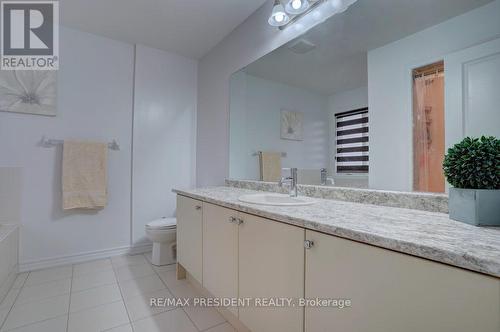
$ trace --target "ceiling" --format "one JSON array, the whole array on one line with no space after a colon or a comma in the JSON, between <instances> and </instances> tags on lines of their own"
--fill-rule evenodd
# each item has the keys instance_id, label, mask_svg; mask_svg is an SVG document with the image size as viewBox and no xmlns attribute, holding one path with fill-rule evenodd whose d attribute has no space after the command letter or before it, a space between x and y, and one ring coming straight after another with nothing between
<instances>
[{"instance_id":1,"label":"ceiling","mask_svg":"<svg viewBox=\"0 0 500 332\"><path fill-rule=\"evenodd\" d=\"M267 0L60 0L60 17L62 25L84 31L135 44L140 44L180 54L192 58L199 59L208 52Z\"/></svg>"},{"instance_id":2,"label":"ceiling","mask_svg":"<svg viewBox=\"0 0 500 332\"><path fill-rule=\"evenodd\" d=\"M246 68L247 73L270 80L306 89L327 95L349 90L367 85L367 51L382 46L466 12L492 1L490 0L359 0L346 12L335 16L309 31L302 38L316 45L315 49L305 54L295 54L288 48L294 41L261 58Z\"/></svg>"}]
</instances>

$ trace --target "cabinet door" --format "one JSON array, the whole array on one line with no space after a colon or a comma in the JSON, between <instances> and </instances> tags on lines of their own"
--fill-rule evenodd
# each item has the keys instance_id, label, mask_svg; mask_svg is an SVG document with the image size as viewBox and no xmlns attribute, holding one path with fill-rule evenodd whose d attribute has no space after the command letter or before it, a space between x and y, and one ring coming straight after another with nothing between
<instances>
[{"instance_id":1,"label":"cabinet door","mask_svg":"<svg viewBox=\"0 0 500 332\"><path fill-rule=\"evenodd\" d=\"M211 204L205 204L203 215L203 253L204 257L203 262L203 285L213 296L221 298L237 298L238 294L238 227L237 222L238 212ZM226 308L237 316L239 311L237 307Z\"/></svg>"},{"instance_id":2,"label":"cabinet door","mask_svg":"<svg viewBox=\"0 0 500 332\"><path fill-rule=\"evenodd\" d=\"M265 219L245 214L239 214L244 222L239 227L239 298L290 298L296 299L304 297L304 229ZM253 332L296 332L303 331L303 308L297 307L240 307L239 312L239 320Z\"/></svg>"},{"instance_id":3,"label":"cabinet door","mask_svg":"<svg viewBox=\"0 0 500 332\"><path fill-rule=\"evenodd\" d=\"M306 238L315 242L311 249L306 250L306 263L305 292L306 298L343 298L352 300L352 307L347 309L321 308L305 308L305 332L330 332L334 331L353 332L417 332L428 331L451 332L468 332L472 331L491 332L500 332L500 280L486 276L411 256L307 230Z\"/></svg>"},{"instance_id":4,"label":"cabinet door","mask_svg":"<svg viewBox=\"0 0 500 332\"><path fill-rule=\"evenodd\" d=\"M198 282L202 283L202 215L203 213L202 202L193 199L178 195L177 198L177 255L178 261Z\"/></svg>"}]
</instances>

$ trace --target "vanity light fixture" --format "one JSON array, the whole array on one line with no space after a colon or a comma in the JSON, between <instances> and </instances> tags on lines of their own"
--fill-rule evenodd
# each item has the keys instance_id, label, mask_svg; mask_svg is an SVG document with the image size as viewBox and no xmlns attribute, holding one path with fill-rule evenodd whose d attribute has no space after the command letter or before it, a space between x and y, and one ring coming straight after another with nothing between
<instances>
[{"instance_id":1,"label":"vanity light fixture","mask_svg":"<svg viewBox=\"0 0 500 332\"><path fill-rule=\"evenodd\" d=\"M275 0L274 3L272 12L268 22L272 26L278 27L282 30L288 25L296 21L310 12L321 4L330 1L328 0ZM350 2L354 2L358 0L334 0L335 3L341 3L346 1ZM285 6L282 4L285 3Z\"/></svg>"},{"instance_id":2,"label":"vanity light fixture","mask_svg":"<svg viewBox=\"0 0 500 332\"><path fill-rule=\"evenodd\" d=\"M268 21L268 23L272 26L279 27L284 26L290 22L290 17L285 10L285 9L280 0L275 0L273 7L272 13Z\"/></svg>"},{"instance_id":3,"label":"vanity light fixture","mask_svg":"<svg viewBox=\"0 0 500 332\"><path fill-rule=\"evenodd\" d=\"M287 5L286 3L285 9L288 14L295 15L301 14L308 10L310 6L309 0L288 0Z\"/></svg>"}]
</instances>

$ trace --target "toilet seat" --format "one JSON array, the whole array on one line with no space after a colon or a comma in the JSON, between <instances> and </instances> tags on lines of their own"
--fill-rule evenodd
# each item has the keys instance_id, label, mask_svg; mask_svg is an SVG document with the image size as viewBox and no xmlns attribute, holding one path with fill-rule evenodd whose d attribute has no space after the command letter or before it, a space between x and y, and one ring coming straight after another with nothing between
<instances>
[{"instance_id":1,"label":"toilet seat","mask_svg":"<svg viewBox=\"0 0 500 332\"><path fill-rule=\"evenodd\" d=\"M176 218L163 218L151 222L146 225L146 228L152 230L162 230L175 229L176 227Z\"/></svg>"}]
</instances>

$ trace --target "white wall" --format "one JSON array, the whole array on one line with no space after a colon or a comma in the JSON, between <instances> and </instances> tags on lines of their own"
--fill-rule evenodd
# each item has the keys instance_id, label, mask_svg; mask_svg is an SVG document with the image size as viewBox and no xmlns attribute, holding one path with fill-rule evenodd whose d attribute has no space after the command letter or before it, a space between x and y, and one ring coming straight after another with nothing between
<instances>
[{"instance_id":1,"label":"white wall","mask_svg":"<svg viewBox=\"0 0 500 332\"><path fill-rule=\"evenodd\" d=\"M370 51L368 55L370 124L370 187L377 189L388 189L408 191L412 190L412 92L411 69L444 59L447 55L491 39L500 36L500 1L498 0L489 4L381 48ZM447 85L456 83L447 80ZM446 98L455 98L447 95Z\"/></svg>"},{"instance_id":2,"label":"white wall","mask_svg":"<svg viewBox=\"0 0 500 332\"><path fill-rule=\"evenodd\" d=\"M131 137L132 117L133 59L133 46L123 43L66 28L60 28L60 69L58 73L58 116L48 117L0 112L0 166L17 166L23 168L23 201L20 264L35 263L48 259L129 246L130 240ZM68 138L105 141L115 139L120 143L121 151L109 151L108 177L109 205L100 212L63 212L61 208L61 147L45 148L37 144L43 135L52 138L64 139Z\"/></svg>"},{"instance_id":3,"label":"white wall","mask_svg":"<svg viewBox=\"0 0 500 332\"><path fill-rule=\"evenodd\" d=\"M106 38L60 27L61 64L58 74L58 113L56 117L50 117L0 112L0 167L22 167L21 251L20 256L21 269L30 269L123 253L133 248L149 248L144 238L144 223L162 216L172 216L175 212L175 196L170 190L174 187L189 187L195 184L195 131L197 62L173 54L138 46L135 79L134 85L134 46ZM47 138L109 141L115 138L121 146L119 151L109 151L108 175L109 206L98 212L61 211L61 169L62 147L44 148L38 144L44 134ZM131 217L132 197L132 132L135 128L134 147L133 218ZM16 215L10 212L0 216L0 220L15 219ZM134 89L136 113L133 119ZM8 183L0 175L0 185Z\"/></svg>"},{"instance_id":4,"label":"white wall","mask_svg":"<svg viewBox=\"0 0 500 332\"><path fill-rule=\"evenodd\" d=\"M247 75L244 71L240 71L231 76L230 81L230 123L229 128L230 132L229 153L229 177L236 179L249 179L255 177L252 173L253 165L255 157L248 155L247 140L247 132L246 128L247 116Z\"/></svg>"},{"instance_id":5,"label":"white wall","mask_svg":"<svg viewBox=\"0 0 500 332\"><path fill-rule=\"evenodd\" d=\"M146 242L144 227L150 221L165 216L175 216L176 197L171 188L187 188L195 185L195 160L197 81L197 61L170 53L142 46L136 46L135 87L133 166L133 244Z\"/></svg>"},{"instance_id":6,"label":"white wall","mask_svg":"<svg viewBox=\"0 0 500 332\"><path fill-rule=\"evenodd\" d=\"M197 138L197 183L201 186L207 185L222 184L229 173L229 81L232 74L266 54L305 32L309 28L320 23L332 15L335 11L334 6L326 5L315 11L314 15L308 15L299 22L282 31L268 25L267 21L273 5L273 0L268 0L266 4L261 7L204 57L200 60L198 75L198 115Z\"/></svg>"},{"instance_id":7,"label":"white wall","mask_svg":"<svg viewBox=\"0 0 500 332\"><path fill-rule=\"evenodd\" d=\"M22 169L18 167L0 167L0 224L13 224L18 223L21 219L22 175Z\"/></svg>"},{"instance_id":8,"label":"white wall","mask_svg":"<svg viewBox=\"0 0 500 332\"><path fill-rule=\"evenodd\" d=\"M329 108L332 115L361 108L368 107L368 90L367 85L359 88L352 90L345 91L334 94L329 97Z\"/></svg>"},{"instance_id":9,"label":"white wall","mask_svg":"<svg viewBox=\"0 0 500 332\"><path fill-rule=\"evenodd\" d=\"M319 169L328 167L329 143L329 129L328 97L302 89L248 75L242 72L236 74L232 81L236 80L235 84L245 91L235 91L236 87L231 86L231 104L235 107L231 109L231 153L235 152L238 158L231 154L230 177L234 178L258 180L260 176L258 157L251 155L257 151L268 151L287 152L287 157L282 159L282 167L287 168L293 167L305 169L317 169L319 175ZM280 138L281 109L300 112L304 113L303 132L303 141L284 140ZM240 102L240 105L235 105L236 101ZM240 99L245 99L241 103Z\"/></svg>"},{"instance_id":10,"label":"white wall","mask_svg":"<svg viewBox=\"0 0 500 332\"><path fill-rule=\"evenodd\" d=\"M331 133L333 138L335 134L335 114L367 107L368 105L368 88L366 86L355 89L341 92L334 94L329 97L329 102ZM364 188L368 187L368 175L335 175L335 168L334 159L330 158L331 162L329 166L333 175L333 177L337 186L352 187L357 187ZM335 140L332 140L331 149L331 156L335 156Z\"/></svg>"}]
</instances>

